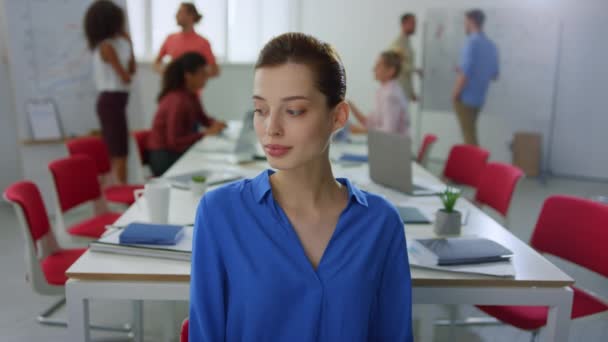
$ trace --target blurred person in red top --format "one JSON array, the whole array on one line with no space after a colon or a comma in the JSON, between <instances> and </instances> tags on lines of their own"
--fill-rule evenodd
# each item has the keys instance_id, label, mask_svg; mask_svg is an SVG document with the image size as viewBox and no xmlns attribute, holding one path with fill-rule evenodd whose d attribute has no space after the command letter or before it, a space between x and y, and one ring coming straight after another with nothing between
<instances>
[{"instance_id":1,"label":"blurred person in red top","mask_svg":"<svg viewBox=\"0 0 608 342\"><path fill-rule=\"evenodd\" d=\"M181 32L174 33L168 36L163 44L155 61L155 70L162 74L165 67L163 60L166 56L170 56L172 61L178 58L187 52L197 52L203 56L207 63L207 78L214 78L220 75L220 71L219 67L216 63L215 57L212 51L209 41L194 31L194 25L200 22L203 16L198 11L194 4L189 2L183 2L180 6L176 15L177 24L182 28Z\"/></svg>"},{"instance_id":2,"label":"blurred person in red top","mask_svg":"<svg viewBox=\"0 0 608 342\"><path fill-rule=\"evenodd\" d=\"M158 108L154 118L151 133L148 140L149 158L151 169L154 176L160 176L191 146L206 135L215 135L219 133L225 128L226 124L207 115L197 93L205 84L208 78L205 58L196 52L188 52L171 62L165 69L163 76L162 89L158 97ZM199 125L206 127L205 131L199 131Z\"/></svg>"}]
</instances>

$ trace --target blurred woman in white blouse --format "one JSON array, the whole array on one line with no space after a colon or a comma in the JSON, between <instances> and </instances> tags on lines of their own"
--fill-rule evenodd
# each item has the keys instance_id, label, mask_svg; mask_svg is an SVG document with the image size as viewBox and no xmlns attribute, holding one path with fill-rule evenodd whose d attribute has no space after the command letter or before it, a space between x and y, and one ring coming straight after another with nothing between
<instances>
[{"instance_id":1,"label":"blurred woman in white blouse","mask_svg":"<svg viewBox=\"0 0 608 342\"><path fill-rule=\"evenodd\" d=\"M398 52L392 51L385 51L380 54L373 69L375 78L381 85L376 94L375 105L374 111L368 116L364 115L355 104L349 101L351 109L359 124L353 124L351 127L351 133L366 133L368 129L374 129L396 134L409 135L409 130L410 122L408 108L408 102L404 92L397 79L401 70L402 57Z\"/></svg>"}]
</instances>

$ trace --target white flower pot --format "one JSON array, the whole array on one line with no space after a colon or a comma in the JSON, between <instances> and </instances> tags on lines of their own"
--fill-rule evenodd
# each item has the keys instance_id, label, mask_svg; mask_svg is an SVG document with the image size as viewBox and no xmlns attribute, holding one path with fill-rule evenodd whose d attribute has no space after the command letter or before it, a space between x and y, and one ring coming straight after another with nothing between
<instances>
[{"instance_id":1,"label":"white flower pot","mask_svg":"<svg viewBox=\"0 0 608 342\"><path fill-rule=\"evenodd\" d=\"M461 214L459 211L447 212L442 209L436 212L436 217L434 227L434 232L438 235L460 235L461 231Z\"/></svg>"},{"instance_id":2,"label":"white flower pot","mask_svg":"<svg viewBox=\"0 0 608 342\"><path fill-rule=\"evenodd\" d=\"M192 180L191 180L189 184L190 189L194 197L201 197L206 191L208 186L208 182L196 182Z\"/></svg>"}]
</instances>

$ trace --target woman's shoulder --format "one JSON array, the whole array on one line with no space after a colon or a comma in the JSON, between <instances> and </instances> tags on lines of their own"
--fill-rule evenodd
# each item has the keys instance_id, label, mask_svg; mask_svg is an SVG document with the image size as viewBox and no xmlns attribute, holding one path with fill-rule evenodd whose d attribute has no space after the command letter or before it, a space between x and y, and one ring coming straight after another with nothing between
<instances>
[{"instance_id":1,"label":"woman's shoulder","mask_svg":"<svg viewBox=\"0 0 608 342\"><path fill-rule=\"evenodd\" d=\"M390 217L397 218L399 217L398 211L394 205L385 198L377 194L376 194L361 190L365 194L367 199L368 205L369 210L375 215L377 214L382 215L386 215Z\"/></svg>"},{"instance_id":2,"label":"woman's shoulder","mask_svg":"<svg viewBox=\"0 0 608 342\"><path fill-rule=\"evenodd\" d=\"M187 99L187 95L183 90L179 89L175 90L172 90L168 92L160 99L159 104L160 105L166 104L177 105L183 104L184 100Z\"/></svg>"},{"instance_id":3,"label":"woman's shoulder","mask_svg":"<svg viewBox=\"0 0 608 342\"><path fill-rule=\"evenodd\" d=\"M393 204L383 197L376 194L365 192L367 197L368 205L368 215L373 217L374 222L380 222L379 224L375 225L373 231L380 234L390 236L394 236L403 232L404 223L397 209Z\"/></svg>"},{"instance_id":4,"label":"woman's shoulder","mask_svg":"<svg viewBox=\"0 0 608 342\"><path fill-rule=\"evenodd\" d=\"M385 198L377 194L360 189L354 185L349 181L351 189L351 193L355 196L360 203L364 204L367 208L366 212L370 215L377 217L383 217L396 222L401 222L401 220L397 210L394 205Z\"/></svg>"},{"instance_id":5,"label":"woman's shoulder","mask_svg":"<svg viewBox=\"0 0 608 342\"><path fill-rule=\"evenodd\" d=\"M250 186L252 179L242 179L227 184L212 190L206 192L201 202L204 202L204 206L212 210L216 209L229 208L234 207L235 204L242 200L242 196L243 190Z\"/></svg>"}]
</instances>

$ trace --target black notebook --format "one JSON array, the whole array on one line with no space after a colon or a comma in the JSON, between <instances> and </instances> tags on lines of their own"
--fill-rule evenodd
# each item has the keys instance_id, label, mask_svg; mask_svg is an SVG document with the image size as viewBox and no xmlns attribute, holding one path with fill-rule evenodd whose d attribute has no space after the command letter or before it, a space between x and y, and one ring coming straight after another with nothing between
<instances>
[{"instance_id":1,"label":"black notebook","mask_svg":"<svg viewBox=\"0 0 608 342\"><path fill-rule=\"evenodd\" d=\"M404 223L408 224L428 224L432 222L425 216L415 207L410 207L396 206L400 216Z\"/></svg>"},{"instance_id":2,"label":"black notebook","mask_svg":"<svg viewBox=\"0 0 608 342\"><path fill-rule=\"evenodd\" d=\"M457 237L453 238L416 239L416 241L429 251L436 260L436 264L440 266L454 265L475 264L508 260L514 254L508 249L494 241L482 238L474 237Z\"/></svg>"}]
</instances>

